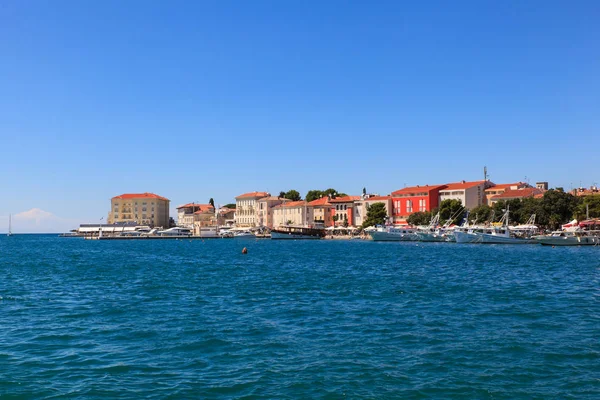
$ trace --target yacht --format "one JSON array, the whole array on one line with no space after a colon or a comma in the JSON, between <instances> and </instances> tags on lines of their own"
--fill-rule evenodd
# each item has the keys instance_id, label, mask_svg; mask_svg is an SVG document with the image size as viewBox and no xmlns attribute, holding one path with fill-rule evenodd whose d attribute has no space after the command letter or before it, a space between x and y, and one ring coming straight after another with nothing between
<instances>
[{"instance_id":1,"label":"yacht","mask_svg":"<svg viewBox=\"0 0 600 400\"><path fill-rule=\"evenodd\" d=\"M13 215L9 214L9 223L7 236L12 236L13 234L12 235L12 231L11 227L12 228L11 224L12 220L12 216Z\"/></svg>"},{"instance_id":2,"label":"yacht","mask_svg":"<svg viewBox=\"0 0 600 400\"><path fill-rule=\"evenodd\" d=\"M236 239L255 239L256 237L252 232L248 231L238 231L233 234L233 238Z\"/></svg>"},{"instance_id":3,"label":"yacht","mask_svg":"<svg viewBox=\"0 0 600 400\"><path fill-rule=\"evenodd\" d=\"M314 228L294 226L283 226L276 229L271 229L271 239L275 239L280 240L285 239L289 240L300 239L320 239L324 237L326 233L324 228Z\"/></svg>"},{"instance_id":4,"label":"yacht","mask_svg":"<svg viewBox=\"0 0 600 400\"><path fill-rule=\"evenodd\" d=\"M192 236L192 233L191 229L182 227L174 227L165 230L161 230L156 232L156 235L160 236L179 237L188 237Z\"/></svg>"},{"instance_id":5,"label":"yacht","mask_svg":"<svg viewBox=\"0 0 600 400\"><path fill-rule=\"evenodd\" d=\"M370 230L368 233L374 241L416 241L420 239L416 233L417 229L416 228L407 226L401 227L385 226L387 227L378 227L374 230Z\"/></svg>"}]
</instances>

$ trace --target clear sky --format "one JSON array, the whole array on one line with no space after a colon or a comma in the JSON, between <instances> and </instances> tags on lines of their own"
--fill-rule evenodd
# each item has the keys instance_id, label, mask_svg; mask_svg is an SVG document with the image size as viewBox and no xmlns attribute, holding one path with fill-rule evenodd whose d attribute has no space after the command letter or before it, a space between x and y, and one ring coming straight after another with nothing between
<instances>
[{"instance_id":1,"label":"clear sky","mask_svg":"<svg viewBox=\"0 0 600 400\"><path fill-rule=\"evenodd\" d=\"M600 181L597 152L600 139L600 6L598 1L268 1L51 1L11 0L0 2L0 194L0 231L6 231L6 215L28 212L12 223L15 230L41 231L105 219L113 196L129 192L153 192L172 199L172 215L176 206L189 201L227 203L240 193L257 190L278 191L334 188L355 195L363 189L383 195L408 185L482 179L485 164L493 182L549 180L551 186L587 186Z\"/></svg>"}]
</instances>

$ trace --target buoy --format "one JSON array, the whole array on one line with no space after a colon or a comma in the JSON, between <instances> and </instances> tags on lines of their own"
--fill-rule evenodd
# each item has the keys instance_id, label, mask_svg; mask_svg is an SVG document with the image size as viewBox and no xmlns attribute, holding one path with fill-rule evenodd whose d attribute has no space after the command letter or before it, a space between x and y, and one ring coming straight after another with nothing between
<instances>
[{"instance_id":1,"label":"buoy","mask_svg":"<svg viewBox=\"0 0 600 400\"><path fill-rule=\"evenodd\" d=\"M242 254L247 254L248 252L247 248L245 246L242 250Z\"/></svg>"}]
</instances>

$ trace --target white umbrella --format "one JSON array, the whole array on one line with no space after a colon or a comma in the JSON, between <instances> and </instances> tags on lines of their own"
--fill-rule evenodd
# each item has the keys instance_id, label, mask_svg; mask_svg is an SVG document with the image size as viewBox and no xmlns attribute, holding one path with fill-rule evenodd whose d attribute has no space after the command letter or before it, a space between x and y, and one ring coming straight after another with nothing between
<instances>
[{"instance_id":1,"label":"white umbrella","mask_svg":"<svg viewBox=\"0 0 600 400\"><path fill-rule=\"evenodd\" d=\"M331 231L332 231L336 228L333 226L329 226L331 227L327 227L326 230Z\"/></svg>"}]
</instances>

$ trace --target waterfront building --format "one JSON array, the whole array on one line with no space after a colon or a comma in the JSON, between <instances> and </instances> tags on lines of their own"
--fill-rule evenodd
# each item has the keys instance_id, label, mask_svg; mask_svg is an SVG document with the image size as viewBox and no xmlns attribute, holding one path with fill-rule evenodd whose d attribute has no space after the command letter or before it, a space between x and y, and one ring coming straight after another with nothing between
<instances>
[{"instance_id":1,"label":"waterfront building","mask_svg":"<svg viewBox=\"0 0 600 400\"><path fill-rule=\"evenodd\" d=\"M220 226L233 226L235 223L235 209L226 207L221 207L218 212L217 219L217 224Z\"/></svg>"},{"instance_id":2,"label":"waterfront building","mask_svg":"<svg viewBox=\"0 0 600 400\"><path fill-rule=\"evenodd\" d=\"M544 194L540 189L528 187L529 188L524 188L513 190L506 190L502 193L494 196L489 199L490 205L491 206L502 200L507 201L507 200L520 199L538 196Z\"/></svg>"},{"instance_id":3,"label":"waterfront building","mask_svg":"<svg viewBox=\"0 0 600 400\"><path fill-rule=\"evenodd\" d=\"M308 203L308 207L312 208L313 212L313 221L315 225L320 225L326 227L333 226L334 224L333 216L335 215L335 207L329 202L330 198L328 196L324 196L320 198L312 201Z\"/></svg>"},{"instance_id":4,"label":"waterfront building","mask_svg":"<svg viewBox=\"0 0 600 400\"><path fill-rule=\"evenodd\" d=\"M256 220L257 226L262 227L267 227L271 230L274 226L273 221L273 207L290 201L289 199L282 198L275 196L268 196L262 198L257 201L256 214Z\"/></svg>"},{"instance_id":5,"label":"waterfront building","mask_svg":"<svg viewBox=\"0 0 600 400\"><path fill-rule=\"evenodd\" d=\"M235 222L237 227L254 227L258 226L257 221L257 201L271 195L267 192L251 192L249 193L245 193L236 197L236 205Z\"/></svg>"},{"instance_id":6,"label":"waterfront building","mask_svg":"<svg viewBox=\"0 0 600 400\"><path fill-rule=\"evenodd\" d=\"M484 180L478 181L468 182L464 181L453 183L449 183L444 186L447 186L439 191L439 204L445 200L459 200L464 207L468 209L472 209L483 204L485 200L485 189L494 185L492 182Z\"/></svg>"},{"instance_id":7,"label":"waterfront building","mask_svg":"<svg viewBox=\"0 0 600 400\"><path fill-rule=\"evenodd\" d=\"M314 226L314 208L309 206L308 202L302 200L300 201L293 201L285 202L272 208L273 216L273 227L275 228L288 225L297 226Z\"/></svg>"},{"instance_id":8,"label":"waterfront building","mask_svg":"<svg viewBox=\"0 0 600 400\"><path fill-rule=\"evenodd\" d=\"M421 212L430 211L439 206L439 192L447 187L446 185L427 185L421 186L408 187L392 192L392 224L401 225L407 224L407 219L413 212Z\"/></svg>"},{"instance_id":9,"label":"waterfront building","mask_svg":"<svg viewBox=\"0 0 600 400\"><path fill-rule=\"evenodd\" d=\"M123 222L130 222L142 225L147 225L151 227L158 227L169 228L169 208L170 200L164 197L151 193L142 193L138 194L124 194L111 198L111 210L108 215L108 223L111 224Z\"/></svg>"},{"instance_id":10,"label":"waterfront building","mask_svg":"<svg viewBox=\"0 0 600 400\"><path fill-rule=\"evenodd\" d=\"M177 223L179 227L180 226L191 228L195 220L196 220L195 215L196 213L201 214L212 213L214 216L214 207L210 204L188 203L177 207L177 213L178 219Z\"/></svg>"},{"instance_id":11,"label":"waterfront building","mask_svg":"<svg viewBox=\"0 0 600 400\"><path fill-rule=\"evenodd\" d=\"M581 197L597 195L600 195L600 191L599 191L597 186L592 186L588 189L581 187L572 190L571 192L574 196Z\"/></svg>"},{"instance_id":12,"label":"waterfront building","mask_svg":"<svg viewBox=\"0 0 600 400\"><path fill-rule=\"evenodd\" d=\"M335 226L342 226L347 224L349 226L355 226L355 217L356 213L355 202L360 201L362 197L358 196L344 196L342 197L334 198L329 200L329 202L335 210L335 216L337 217L335 220Z\"/></svg>"},{"instance_id":13,"label":"waterfront building","mask_svg":"<svg viewBox=\"0 0 600 400\"><path fill-rule=\"evenodd\" d=\"M517 183L500 184L496 184L493 186L486 189L485 190L484 204L490 205L490 199L493 197L503 193L508 190L516 190L530 187L530 185L526 183L522 182L515 182Z\"/></svg>"},{"instance_id":14,"label":"waterfront building","mask_svg":"<svg viewBox=\"0 0 600 400\"><path fill-rule=\"evenodd\" d=\"M360 200L355 202L355 207L356 211L355 218L355 226L361 226L366 219L367 214L370 206L376 203L383 203L385 206L387 216L390 217L392 216L392 197L388 195L389 196L376 196L364 197Z\"/></svg>"}]
</instances>

